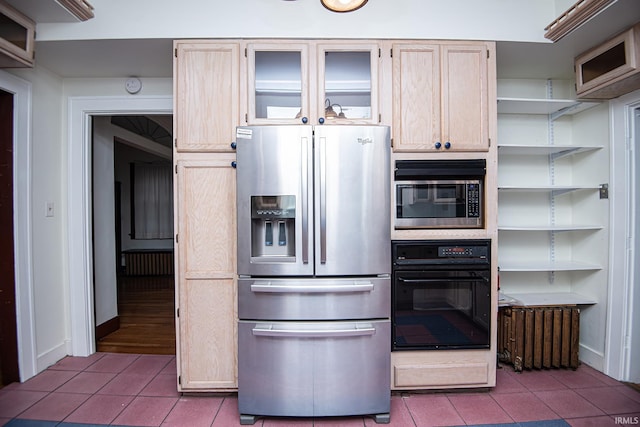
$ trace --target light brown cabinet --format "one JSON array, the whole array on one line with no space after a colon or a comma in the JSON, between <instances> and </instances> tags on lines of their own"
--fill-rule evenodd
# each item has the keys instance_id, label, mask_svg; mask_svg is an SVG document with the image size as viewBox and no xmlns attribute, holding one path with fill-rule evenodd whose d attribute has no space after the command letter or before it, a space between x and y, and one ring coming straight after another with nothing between
<instances>
[{"instance_id":1,"label":"light brown cabinet","mask_svg":"<svg viewBox=\"0 0 640 427\"><path fill-rule=\"evenodd\" d=\"M206 158L177 160L176 165L176 209L177 245L176 302L177 354L179 382L179 391L199 390L232 390L237 387L236 336L237 307L236 302L236 202L235 198L236 180L235 170L231 165L235 158L235 154L219 154Z\"/></svg>"},{"instance_id":2,"label":"light brown cabinet","mask_svg":"<svg viewBox=\"0 0 640 427\"><path fill-rule=\"evenodd\" d=\"M576 83L576 93L579 98L586 99L612 99L640 88L640 23L576 57L575 61Z\"/></svg>"},{"instance_id":3,"label":"light brown cabinet","mask_svg":"<svg viewBox=\"0 0 640 427\"><path fill-rule=\"evenodd\" d=\"M495 102L495 95L490 97L489 82L490 67L495 67L494 44L481 42L458 44L439 42L429 43L397 43L392 46L392 76L393 130L394 152L419 152L487 151L489 147L489 117L490 101Z\"/></svg>"},{"instance_id":4,"label":"light brown cabinet","mask_svg":"<svg viewBox=\"0 0 640 427\"><path fill-rule=\"evenodd\" d=\"M232 151L230 144L234 139L236 126L240 125L240 43L231 41L218 43L210 41L179 41L175 43L174 78L175 113L174 126L175 145L178 152L217 152Z\"/></svg>"},{"instance_id":5,"label":"light brown cabinet","mask_svg":"<svg viewBox=\"0 0 640 427\"><path fill-rule=\"evenodd\" d=\"M11 6L3 2L0 2L0 68L14 68L33 67L34 63L35 27L35 22Z\"/></svg>"},{"instance_id":6,"label":"light brown cabinet","mask_svg":"<svg viewBox=\"0 0 640 427\"><path fill-rule=\"evenodd\" d=\"M273 124L376 124L380 122L379 104L380 83L378 78L381 59L379 43L369 41L340 41L303 40L299 41L248 41L246 46L248 111L244 118L249 125Z\"/></svg>"}]
</instances>

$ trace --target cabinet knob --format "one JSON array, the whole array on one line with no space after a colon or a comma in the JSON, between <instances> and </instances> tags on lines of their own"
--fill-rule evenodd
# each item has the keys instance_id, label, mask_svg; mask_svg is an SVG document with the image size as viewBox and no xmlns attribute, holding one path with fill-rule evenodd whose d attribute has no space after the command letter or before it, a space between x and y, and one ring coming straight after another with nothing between
<instances>
[{"instance_id":1,"label":"cabinet knob","mask_svg":"<svg viewBox=\"0 0 640 427\"><path fill-rule=\"evenodd\" d=\"M446 142L444 145L445 149L450 149L451 145L451 143L450 142Z\"/></svg>"},{"instance_id":2,"label":"cabinet knob","mask_svg":"<svg viewBox=\"0 0 640 427\"><path fill-rule=\"evenodd\" d=\"M236 161L232 161L231 163L231 167L235 169L237 167L237 163Z\"/></svg>"},{"instance_id":3,"label":"cabinet knob","mask_svg":"<svg viewBox=\"0 0 640 427\"><path fill-rule=\"evenodd\" d=\"M320 117L318 120L319 124L324 124L325 120L323 117Z\"/></svg>"},{"instance_id":4,"label":"cabinet knob","mask_svg":"<svg viewBox=\"0 0 640 427\"><path fill-rule=\"evenodd\" d=\"M308 122L308 118L306 117L302 117L301 121L302 121L303 124L306 124Z\"/></svg>"},{"instance_id":5,"label":"cabinet knob","mask_svg":"<svg viewBox=\"0 0 640 427\"><path fill-rule=\"evenodd\" d=\"M436 142L435 144L435 148L438 149L440 149L442 145L440 142Z\"/></svg>"},{"instance_id":6,"label":"cabinet knob","mask_svg":"<svg viewBox=\"0 0 640 427\"><path fill-rule=\"evenodd\" d=\"M230 147L231 145L231 148L235 150L237 147L237 143L235 142L231 142Z\"/></svg>"}]
</instances>

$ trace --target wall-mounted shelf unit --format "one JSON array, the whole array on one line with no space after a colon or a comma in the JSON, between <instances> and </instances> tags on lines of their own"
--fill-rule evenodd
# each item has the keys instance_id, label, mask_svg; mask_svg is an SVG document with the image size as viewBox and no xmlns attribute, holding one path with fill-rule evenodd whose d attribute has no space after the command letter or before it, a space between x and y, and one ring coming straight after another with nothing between
<instances>
[{"instance_id":1,"label":"wall-mounted shelf unit","mask_svg":"<svg viewBox=\"0 0 640 427\"><path fill-rule=\"evenodd\" d=\"M584 117L602 117L596 108L600 104L596 102L581 102L573 99L571 82L560 82L559 86L553 88L555 82L540 80L507 80L503 86L498 81L498 183L499 207L498 224L499 240L498 260L501 277L501 290L510 305L596 304L601 290L596 283L606 265L606 258L598 255L605 248L604 221L599 196L601 183L606 182L608 175L606 137L600 138L600 132L582 132L582 124L591 122ZM562 97L554 98L554 88Z\"/></svg>"}]
</instances>

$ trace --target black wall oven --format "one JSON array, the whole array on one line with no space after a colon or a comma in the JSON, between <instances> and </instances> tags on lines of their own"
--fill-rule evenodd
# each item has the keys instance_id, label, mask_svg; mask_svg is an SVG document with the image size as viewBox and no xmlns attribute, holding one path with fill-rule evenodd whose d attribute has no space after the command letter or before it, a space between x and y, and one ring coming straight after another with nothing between
<instances>
[{"instance_id":1,"label":"black wall oven","mask_svg":"<svg viewBox=\"0 0 640 427\"><path fill-rule=\"evenodd\" d=\"M490 348L491 293L490 240L439 240L435 241L392 241L393 270L392 275L392 350L461 349Z\"/></svg>"}]
</instances>

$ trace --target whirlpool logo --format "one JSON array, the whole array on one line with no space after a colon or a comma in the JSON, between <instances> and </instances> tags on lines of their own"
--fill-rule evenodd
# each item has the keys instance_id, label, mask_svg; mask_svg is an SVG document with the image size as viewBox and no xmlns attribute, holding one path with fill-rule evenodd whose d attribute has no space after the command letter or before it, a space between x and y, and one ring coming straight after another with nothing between
<instances>
[{"instance_id":1,"label":"whirlpool logo","mask_svg":"<svg viewBox=\"0 0 640 427\"><path fill-rule=\"evenodd\" d=\"M357 142L362 145L373 143L373 139L370 137L359 137L358 139L357 137Z\"/></svg>"}]
</instances>

